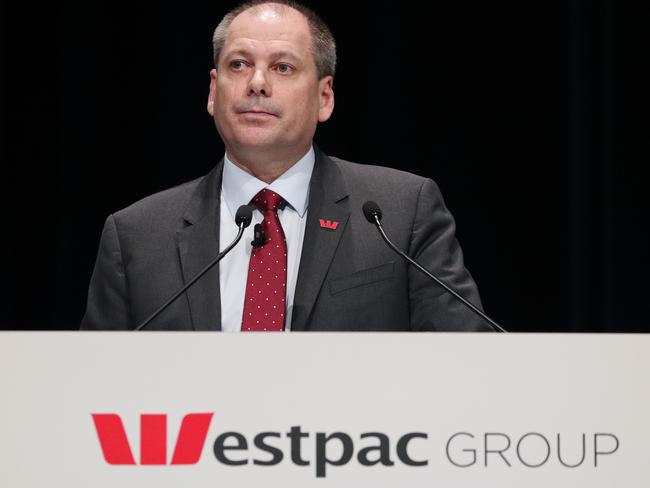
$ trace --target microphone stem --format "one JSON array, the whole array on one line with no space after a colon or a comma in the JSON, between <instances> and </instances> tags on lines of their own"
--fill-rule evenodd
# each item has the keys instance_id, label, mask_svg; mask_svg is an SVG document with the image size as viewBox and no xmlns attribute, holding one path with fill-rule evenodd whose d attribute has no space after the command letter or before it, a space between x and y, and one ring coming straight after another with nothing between
<instances>
[{"instance_id":1,"label":"microphone stem","mask_svg":"<svg viewBox=\"0 0 650 488\"><path fill-rule=\"evenodd\" d=\"M388 246L423 273L435 281L440 286L446 290L486 321L498 331L503 332L507 332L507 331L470 302L463 297L435 276L392 243L385 233L377 214L374 214L373 217L376 225L383 239Z\"/></svg>"},{"instance_id":2,"label":"microphone stem","mask_svg":"<svg viewBox=\"0 0 650 488\"><path fill-rule=\"evenodd\" d=\"M228 247L227 247L221 252L200 271L184 286L166 301L161 306L139 325L133 331L139 331L145 327L175 300L199 279L218 262L239 242L243 234L245 226L244 223L241 223L236 237Z\"/></svg>"}]
</instances>

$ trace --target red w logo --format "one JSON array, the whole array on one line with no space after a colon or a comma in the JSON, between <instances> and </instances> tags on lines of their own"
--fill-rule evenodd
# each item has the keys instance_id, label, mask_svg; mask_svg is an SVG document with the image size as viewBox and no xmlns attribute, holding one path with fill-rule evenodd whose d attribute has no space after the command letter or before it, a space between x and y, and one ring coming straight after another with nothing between
<instances>
[{"instance_id":1,"label":"red w logo","mask_svg":"<svg viewBox=\"0 0 650 488\"><path fill-rule=\"evenodd\" d=\"M104 457L107 463L115 465L136 465L121 418L116 414L92 414L93 419ZM188 414L183 419L171 461L172 465L177 464L181 465L196 464L200 457L213 413L203 413L201 414ZM140 465L167 465L167 414L142 414L140 418Z\"/></svg>"},{"instance_id":2,"label":"red w logo","mask_svg":"<svg viewBox=\"0 0 650 488\"><path fill-rule=\"evenodd\" d=\"M325 228L333 230L336 230L339 224L338 222L333 222L329 220L319 219L320 224L321 228Z\"/></svg>"}]
</instances>

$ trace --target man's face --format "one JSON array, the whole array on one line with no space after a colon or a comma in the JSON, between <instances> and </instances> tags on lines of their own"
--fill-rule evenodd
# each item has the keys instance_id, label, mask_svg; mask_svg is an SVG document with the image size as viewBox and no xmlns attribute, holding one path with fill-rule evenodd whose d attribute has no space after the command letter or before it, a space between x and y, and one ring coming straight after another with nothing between
<instances>
[{"instance_id":1,"label":"man's face","mask_svg":"<svg viewBox=\"0 0 650 488\"><path fill-rule=\"evenodd\" d=\"M310 146L318 121L324 122L330 117L334 104L331 76L319 79L311 49L311 36L306 19L298 12L290 8L282 8L281 12L266 6L256 9L249 9L236 17L229 28L216 70L212 70L208 110L212 116L229 153L240 154L258 150L269 151L284 157L304 154Z\"/></svg>"}]
</instances>

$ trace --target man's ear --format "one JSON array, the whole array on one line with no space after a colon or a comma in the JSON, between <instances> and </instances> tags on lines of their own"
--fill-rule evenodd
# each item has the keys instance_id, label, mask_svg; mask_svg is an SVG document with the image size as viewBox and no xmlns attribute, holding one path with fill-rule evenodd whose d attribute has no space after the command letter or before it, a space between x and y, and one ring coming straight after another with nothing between
<instances>
[{"instance_id":1,"label":"man's ear","mask_svg":"<svg viewBox=\"0 0 650 488\"><path fill-rule=\"evenodd\" d=\"M327 76L319 81L319 122L324 122L329 119L333 111L335 102L333 88L333 76Z\"/></svg>"},{"instance_id":2,"label":"man's ear","mask_svg":"<svg viewBox=\"0 0 650 488\"><path fill-rule=\"evenodd\" d=\"M213 68L210 72L210 79L211 79L210 83L208 100L207 105L207 109L210 115L214 117L214 101L216 96L216 92L217 86L216 87L217 75L217 70Z\"/></svg>"}]
</instances>

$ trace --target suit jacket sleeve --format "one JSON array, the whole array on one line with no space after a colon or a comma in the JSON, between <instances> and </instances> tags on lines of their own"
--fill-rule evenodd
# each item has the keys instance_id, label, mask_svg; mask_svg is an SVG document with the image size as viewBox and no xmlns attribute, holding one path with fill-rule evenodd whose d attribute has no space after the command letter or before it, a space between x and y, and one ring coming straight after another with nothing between
<instances>
[{"instance_id":1,"label":"suit jacket sleeve","mask_svg":"<svg viewBox=\"0 0 650 488\"><path fill-rule=\"evenodd\" d=\"M462 250L455 236L455 221L445 205L440 191L435 182L427 178L422 185L418 197L409 248L409 254L437 277L479 308L482 309L476 284L464 265ZM409 298L411 330L464 331L492 330L491 326L485 322L450 294L411 265L408 270L409 278Z\"/></svg>"},{"instance_id":2,"label":"suit jacket sleeve","mask_svg":"<svg viewBox=\"0 0 650 488\"><path fill-rule=\"evenodd\" d=\"M124 330L128 328L129 320L129 310L127 289L128 285L126 279L119 237L114 217L110 215L106 221L102 233L97 257L89 288L86 312L81 323L81 330L119 329Z\"/></svg>"}]
</instances>

